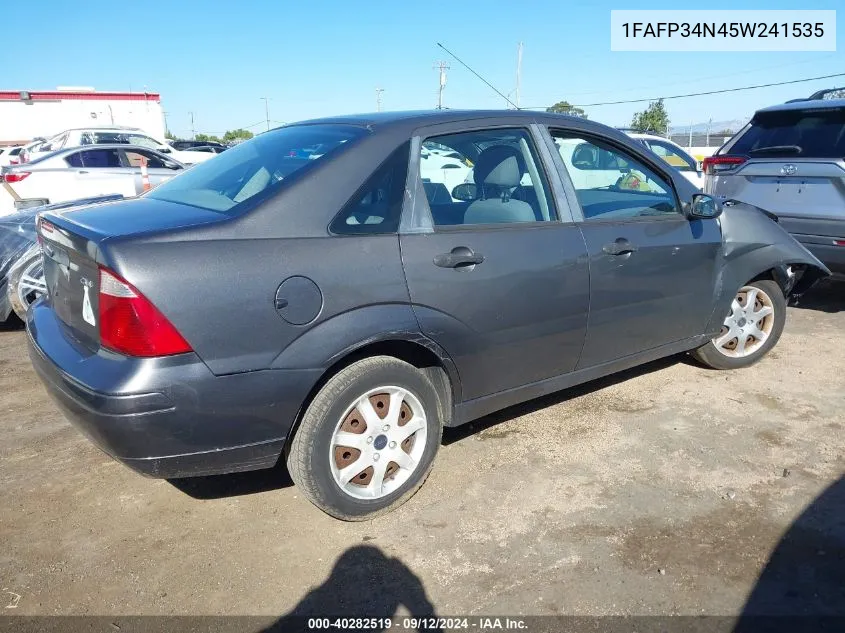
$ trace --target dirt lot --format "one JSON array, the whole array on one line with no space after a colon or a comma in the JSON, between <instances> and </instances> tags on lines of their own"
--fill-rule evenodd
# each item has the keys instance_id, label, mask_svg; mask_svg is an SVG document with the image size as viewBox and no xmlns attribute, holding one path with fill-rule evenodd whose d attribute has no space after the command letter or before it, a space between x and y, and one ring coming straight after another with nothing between
<instances>
[{"instance_id":1,"label":"dirt lot","mask_svg":"<svg viewBox=\"0 0 845 633\"><path fill-rule=\"evenodd\" d=\"M345 524L326 517L299 496L283 470L174 482L145 479L112 461L83 439L58 413L31 372L21 331L0 331L0 487L0 584L4 614L282 614L326 611L375 615L433 610L438 614L737 614L746 606L753 611L845 613L845 285L815 289L802 307L790 308L786 334L772 354L754 368L730 373L710 372L679 356L508 411L447 434L432 476L419 494L398 511L370 523Z\"/></svg>"}]
</instances>

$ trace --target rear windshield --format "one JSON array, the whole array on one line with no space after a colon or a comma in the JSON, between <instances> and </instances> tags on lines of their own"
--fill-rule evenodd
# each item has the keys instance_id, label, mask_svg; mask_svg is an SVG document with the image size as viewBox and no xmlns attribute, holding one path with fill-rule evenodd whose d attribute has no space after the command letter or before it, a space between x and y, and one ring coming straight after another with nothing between
<instances>
[{"instance_id":1,"label":"rear windshield","mask_svg":"<svg viewBox=\"0 0 845 633\"><path fill-rule=\"evenodd\" d=\"M740 135L727 151L732 154L821 158L845 158L845 110L844 109L808 110L762 113L757 114L744 134Z\"/></svg>"},{"instance_id":2,"label":"rear windshield","mask_svg":"<svg viewBox=\"0 0 845 633\"><path fill-rule=\"evenodd\" d=\"M326 124L283 127L260 135L218 155L214 159L195 165L178 176L160 185L148 194L151 198L180 203L235 216L252 203L272 195L284 181L300 170L322 160L337 148L362 136L365 132L364 128L348 125L330 125Z\"/></svg>"}]
</instances>

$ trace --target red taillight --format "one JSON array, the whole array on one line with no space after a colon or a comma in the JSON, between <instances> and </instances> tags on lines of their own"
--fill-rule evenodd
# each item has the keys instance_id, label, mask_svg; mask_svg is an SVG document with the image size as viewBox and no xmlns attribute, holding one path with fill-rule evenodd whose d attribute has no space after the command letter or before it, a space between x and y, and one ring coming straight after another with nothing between
<instances>
[{"instance_id":1,"label":"red taillight","mask_svg":"<svg viewBox=\"0 0 845 633\"><path fill-rule=\"evenodd\" d=\"M715 156L706 157L703 162L703 171L708 175L730 171L734 169L748 160L748 158L744 156L717 155Z\"/></svg>"},{"instance_id":2,"label":"red taillight","mask_svg":"<svg viewBox=\"0 0 845 633\"><path fill-rule=\"evenodd\" d=\"M834 238L833 243L836 246L845 247L845 239L841 240L837 239L835 239Z\"/></svg>"},{"instance_id":3,"label":"red taillight","mask_svg":"<svg viewBox=\"0 0 845 633\"><path fill-rule=\"evenodd\" d=\"M22 181L29 176L31 172L10 172L3 175L3 180L8 183L13 183Z\"/></svg>"},{"instance_id":4,"label":"red taillight","mask_svg":"<svg viewBox=\"0 0 845 633\"><path fill-rule=\"evenodd\" d=\"M133 286L107 269L100 267L99 286L100 337L102 346L126 355L140 357L164 356L184 353L192 351L191 347L160 311Z\"/></svg>"}]
</instances>

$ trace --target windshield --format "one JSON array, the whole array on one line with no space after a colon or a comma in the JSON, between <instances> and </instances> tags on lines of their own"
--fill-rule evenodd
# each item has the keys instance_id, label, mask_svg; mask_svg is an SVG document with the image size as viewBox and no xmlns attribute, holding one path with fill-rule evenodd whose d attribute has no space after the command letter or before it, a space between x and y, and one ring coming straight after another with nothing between
<instances>
[{"instance_id":1,"label":"windshield","mask_svg":"<svg viewBox=\"0 0 845 633\"><path fill-rule=\"evenodd\" d=\"M828 158L845 158L845 109L832 109L802 110L759 113L755 116L746 132L738 137L732 146L727 148L729 153L738 154L793 157Z\"/></svg>"},{"instance_id":2,"label":"windshield","mask_svg":"<svg viewBox=\"0 0 845 633\"><path fill-rule=\"evenodd\" d=\"M286 127L264 133L221 154L214 159L195 166L167 182L160 185L147 195L152 198L180 203L233 215L244 209L244 203L260 194L264 198L279 188L282 181L308 165L323 161L327 155L345 143L358 138L366 132L363 128L349 125L303 125Z\"/></svg>"}]
</instances>

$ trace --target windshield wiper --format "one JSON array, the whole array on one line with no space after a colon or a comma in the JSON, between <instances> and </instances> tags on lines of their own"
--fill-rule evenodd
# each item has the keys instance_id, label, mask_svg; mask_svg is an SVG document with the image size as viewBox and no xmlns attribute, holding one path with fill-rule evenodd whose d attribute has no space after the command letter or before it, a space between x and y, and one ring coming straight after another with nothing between
<instances>
[{"instance_id":1,"label":"windshield wiper","mask_svg":"<svg viewBox=\"0 0 845 633\"><path fill-rule=\"evenodd\" d=\"M755 149L748 152L752 155L761 154L799 154L803 152L803 148L797 145L778 145L776 146L768 146Z\"/></svg>"}]
</instances>

